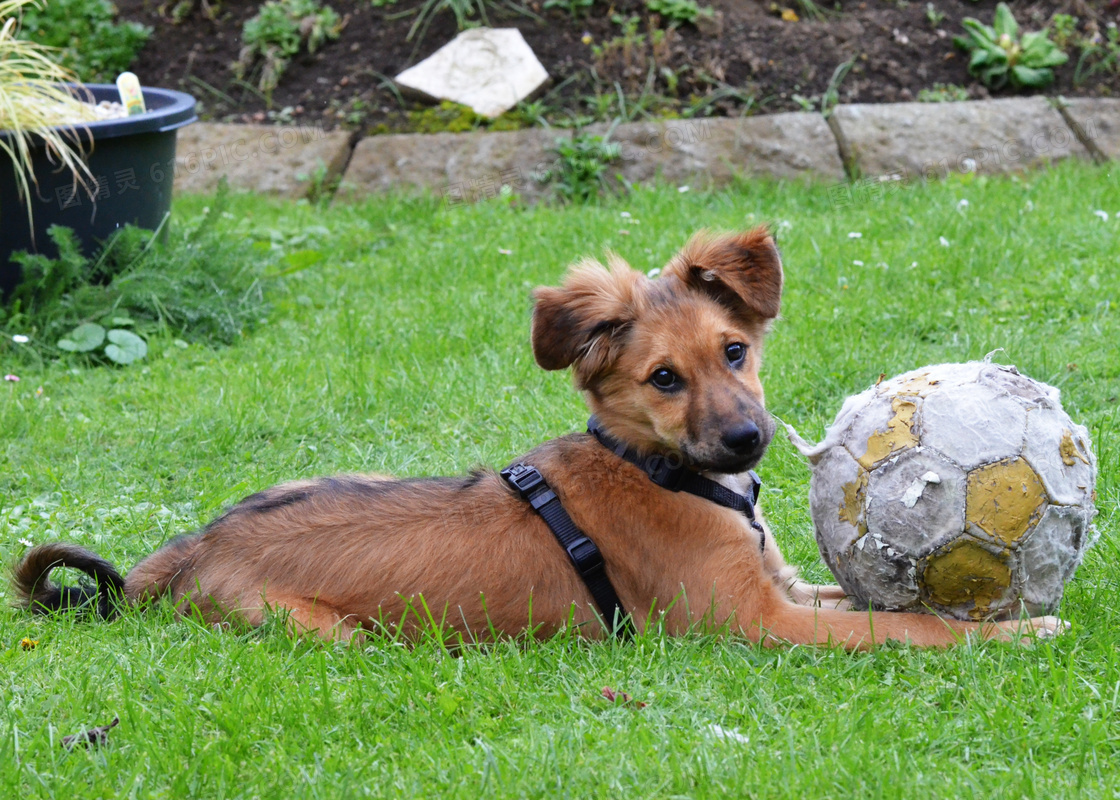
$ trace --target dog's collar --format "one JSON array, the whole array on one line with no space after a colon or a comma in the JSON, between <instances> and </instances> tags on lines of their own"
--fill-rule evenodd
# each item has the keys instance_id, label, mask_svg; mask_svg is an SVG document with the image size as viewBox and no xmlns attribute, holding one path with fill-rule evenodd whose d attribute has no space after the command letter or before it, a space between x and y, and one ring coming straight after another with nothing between
<instances>
[{"instance_id":1,"label":"dog's collar","mask_svg":"<svg viewBox=\"0 0 1120 800\"><path fill-rule=\"evenodd\" d=\"M655 455L643 457L636 450L616 440L604 431L598 419L593 414L588 421L588 431L605 447L621 458L638 467L657 485L674 492L683 491L711 501L744 514L752 527L760 533L760 549L765 549L765 530L756 518L754 509L758 499L761 483L756 473L752 470L747 473L752 482L750 494L740 494L689 469L680 456Z\"/></svg>"}]
</instances>

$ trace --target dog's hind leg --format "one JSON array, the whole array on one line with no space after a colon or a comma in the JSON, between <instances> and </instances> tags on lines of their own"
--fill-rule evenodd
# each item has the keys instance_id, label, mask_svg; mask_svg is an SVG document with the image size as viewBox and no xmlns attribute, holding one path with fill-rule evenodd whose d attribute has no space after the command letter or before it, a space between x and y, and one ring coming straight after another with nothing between
<instances>
[{"instance_id":1,"label":"dog's hind leg","mask_svg":"<svg viewBox=\"0 0 1120 800\"><path fill-rule=\"evenodd\" d=\"M275 594L270 592L267 598L267 605L259 612L260 620L253 619L259 614L245 613L250 624L257 625L262 621L266 610L274 614L286 615L288 629L295 635L313 634L327 641L350 641L360 631L361 621L353 615L346 615L320 600Z\"/></svg>"},{"instance_id":2,"label":"dog's hind leg","mask_svg":"<svg viewBox=\"0 0 1120 800\"><path fill-rule=\"evenodd\" d=\"M125 595L134 602L142 604L152 601L169 592L178 597L177 586L188 586L193 577L193 561L201 540L201 535L194 534L176 537L138 563L125 577Z\"/></svg>"}]
</instances>

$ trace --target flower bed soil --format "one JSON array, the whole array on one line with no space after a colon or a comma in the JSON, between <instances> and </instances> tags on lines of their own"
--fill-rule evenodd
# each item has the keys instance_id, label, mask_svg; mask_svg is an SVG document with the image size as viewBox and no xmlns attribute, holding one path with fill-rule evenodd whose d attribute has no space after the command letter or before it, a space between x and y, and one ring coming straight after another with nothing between
<instances>
[{"instance_id":1,"label":"flower bed soil","mask_svg":"<svg viewBox=\"0 0 1120 800\"><path fill-rule=\"evenodd\" d=\"M617 117L624 106L617 98L622 90L626 116L765 113L818 107L838 64L853 59L853 67L838 87L840 103L917 101L920 92L937 84L957 84L973 99L993 96L966 72L967 55L952 44L963 17L972 16L990 24L996 2L963 0L838 2L820 18L807 17L803 6L791 0L775 5L766 0L711 0L720 21L701 30L688 24L666 33L657 49L646 43L597 58L593 50L623 33L612 15L641 15L640 35L666 25L646 12L641 0L616 0L610 7L598 0L587 18L573 20L566 12L529 0L535 19L499 6L489 8L492 27L518 27L553 79L535 114L514 113L492 127L517 127L544 119L553 125ZM241 24L256 12L258 3L233 0L209 4L215 18L208 18L201 3L178 25L152 0L119 0L120 16L150 25L155 31L133 67L144 84L185 90L199 99L203 118L238 122L287 121L348 127L364 134L390 131L459 129L480 123L450 111L435 113L406 97L402 104L384 80L431 54L457 34L455 20L448 11L437 17L419 44L405 40L415 16L399 16L419 3L405 0L377 9L367 0L332 0L331 5L347 19L340 37L313 55L300 55L287 67L270 101L236 81L230 66L239 57ZM1047 0L1010 3L1024 30L1042 29L1056 12L1079 16L1078 35L1091 35L1120 18L1120 0ZM1120 96L1120 68L1102 69L1076 84L1077 51L1070 46L1071 61L1056 69L1056 82L1043 93L1053 96ZM791 22L778 15L789 4L802 18ZM936 27L929 19L928 4L946 16Z\"/></svg>"}]
</instances>

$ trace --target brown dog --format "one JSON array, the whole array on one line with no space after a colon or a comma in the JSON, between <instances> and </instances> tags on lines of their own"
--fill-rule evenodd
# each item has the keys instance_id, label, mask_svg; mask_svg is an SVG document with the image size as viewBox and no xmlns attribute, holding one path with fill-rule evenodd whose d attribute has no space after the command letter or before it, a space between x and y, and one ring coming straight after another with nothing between
<instances>
[{"instance_id":1,"label":"brown dog","mask_svg":"<svg viewBox=\"0 0 1120 800\"><path fill-rule=\"evenodd\" d=\"M208 621L260 624L269 610L283 610L294 628L333 638L349 637L363 626L382 624L414 633L434 620L470 636L514 635L527 630L544 637L573 624L591 637L605 634L588 590L543 520L497 472L479 471L466 478L399 480L353 475L283 484L252 495L194 535L178 538L138 564L123 581L110 564L74 544L36 546L16 569L15 585L27 608L47 611L96 601L106 617L113 612L115 591L135 605L168 594L182 611L199 613ZM609 271L592 260L575 264L562 287L537 289L531 337L536 361L548 371L573 367L576 384L609 435L642 454L672 456L730 486L760 460L774 432L759 377L763 337L779 310L783 276L778 251L762 228L744 234L694 238L653 281L612 257ZM575 434L547 442L522 457L544 475L575 523L599 546L608 576L638 629L661 622L672 633L725 626L751 639L862 648L890 639L928 646L953 644L973 630L985 637L1011 638L1024 632L1055 633L1064 625L1053 617L980 625L921 614L852 612L823 606L843 604L837 587L812 587L793 580L771 538L751 527L743 515L698 496L662 488L588 434ZM54 566L72 566L98 577L99 590L54 588L47 579Z\"/></svg>"}]
</instances>

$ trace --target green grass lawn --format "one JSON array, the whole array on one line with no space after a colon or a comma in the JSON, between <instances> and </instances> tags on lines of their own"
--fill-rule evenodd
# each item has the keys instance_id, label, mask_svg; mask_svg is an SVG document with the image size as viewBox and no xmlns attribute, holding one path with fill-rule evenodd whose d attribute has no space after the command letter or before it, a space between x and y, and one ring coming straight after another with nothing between
<instances>
[{"instance_id":1,"label":"green grass lawn","mask_svg":"<svg viewBox=\"0 0 1120 800\"><path fill-rule=\"evenodd\" d=\"M763 375L771 411L813 439L820 436L844 399L879 378L929 363L974 359L1001 348L995 359L1060 388L1066 411L1090 429L1100 463L1098 541L1068 588L1061 612L1074 625L1071 634L1030 647L986 643L938 653L891 646L865 655L794 648L764 650L736 638L643 636L633 643L509 642L450 655L432 641L410 647L379 641L355 649L291 639L275 626L245 634L213 631L160 609L102 624L35 618L16 611L0 589L0 798L15 798L658 797L1120 797L1120 171L1071 164L1012 179L958 179L834 209L826 187L751 182L715 194L653 189L595 207L513 209L500 203L462 209L400 198L326 209L249 197L234 197L226 222L232 235L252 237L282 253L317 249L326 259L271 283L272 310L253 335L223 350L154 339L146 362L125 369L46 363L0 345L0 370L22 380L0 384L0 563L14 562L29 543L64 537L94 548L126 568L173 536L200 526L238 498L278 481L338 471L386 471L401 475L454 474L478 464L502 466L541 440L581 428L587 415L567 376L536 368L528 341L531 287L559 281L568 261L611 247L643 271L662 265L698 227L739 228L768 220L779 236L788 277L782 316L769 339ZM786 556L815 580L824 580L807 507L809 468L780 435L760 468L768 517ZM65 751L62 736L121 717L103 749ZM177 219L196 218L209 198L178 198ZM609 704L603 686L626 692L647 706Z\"/></svg>"}]
</instances>

